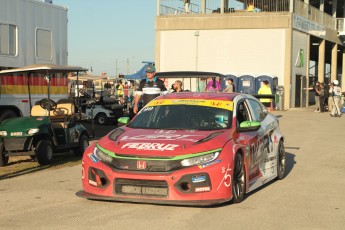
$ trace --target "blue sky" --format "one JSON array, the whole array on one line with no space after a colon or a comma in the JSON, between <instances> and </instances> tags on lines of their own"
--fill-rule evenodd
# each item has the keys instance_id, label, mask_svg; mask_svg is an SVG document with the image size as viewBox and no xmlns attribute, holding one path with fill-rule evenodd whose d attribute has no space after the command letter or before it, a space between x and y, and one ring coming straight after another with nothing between
<instances>
[{"instance_id":1,"label":"blue sky","mask_svg":"<svg viewBox=\"0 0 345 230\"><path fill-rule=\"evenodd\" d=\"M127 74L127 58L129 61L129 74L136 72L143 66L142 61L154 61L154 31L156 11L156 0L53 0L54 5L68 6L68 50L69 54L68 59L68 64L81 66L90 69L91 65L95 75L99 75L103 72L106 72L108 76L114 77L116 74L116 59L117 61L118 73Z\"/></svg>"}]
</instances>

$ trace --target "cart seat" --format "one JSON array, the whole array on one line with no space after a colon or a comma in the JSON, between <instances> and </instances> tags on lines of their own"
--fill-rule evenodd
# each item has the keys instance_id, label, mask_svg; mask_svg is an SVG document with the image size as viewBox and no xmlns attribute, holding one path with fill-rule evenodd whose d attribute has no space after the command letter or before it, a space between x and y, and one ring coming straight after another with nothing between
<instances>
[{"instance_id":1,"label":"cart seat","mask_svg":"<svg viewBox=\"0 0 345 230\"><path fill-rule=\"evenodd\" d=\"M51 118L54 119L64 118L71 117L73 116L75 111L74 104L72 103L59 103L58 105L57 103L57 108L49 113L48 114L48 110L44 109L39 105L36 105L32 107L31 111L31 115L34 116L46 116L50 115Z\"/></svg>"}]
</instances>

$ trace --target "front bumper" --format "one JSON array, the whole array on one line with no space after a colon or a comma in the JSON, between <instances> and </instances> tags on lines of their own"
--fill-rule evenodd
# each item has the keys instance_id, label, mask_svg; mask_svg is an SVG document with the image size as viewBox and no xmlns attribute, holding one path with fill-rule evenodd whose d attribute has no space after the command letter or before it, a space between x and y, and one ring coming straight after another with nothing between
<instances>
[{"instance_id":1,"label":"front bumper","mask_svg":"<svg viewBox=\"0 0 345 230\"><path fill-rule=\"evenodd\" d=\"M111 167L99 161L92 153L93 146L90 146L84 154L82 165L82 180L83 190L78 192L76 195L89 199L100 200L104 200L121 201L139 203L150 203L180 205L200 206L213 205L226 202L232 199L231 179L232 177L232 160L219 158L210 164L190 167L169 172L150 172L119 170Z\"/></svg>"}]
</instances>

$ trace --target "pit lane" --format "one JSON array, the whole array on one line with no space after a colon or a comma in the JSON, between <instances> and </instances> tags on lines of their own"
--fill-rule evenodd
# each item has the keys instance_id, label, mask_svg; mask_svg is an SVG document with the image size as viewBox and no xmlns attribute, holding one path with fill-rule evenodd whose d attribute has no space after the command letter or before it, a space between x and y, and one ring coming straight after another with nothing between
<instances>
[{"instance_id":1,"label":"pit lane","mask_svg":"<svg viewBox=\"0 0 345 230\"><path fill-rule=\"evenodd\" d=\"M342 128L345 124L345 118L331 118L328 113L315 113L312 108L300 110L278 111L273 113L280 117L280 127L286 139L286 153L287 175L284 180L272 182L260 189L250 193L241 204L227 204L205 208L172 206L115 202L93 201L76 197L75 193L81 189L81 169L80 164L52 169L33 172L7 179L0 180L0 229L148 229L276 229L343 229L343 224L345 213L345 182L343 178L345 174L345 154L341 145L345 138L345 133ZM97 132L106 132L104 127L98 127Z\"/></svg>"}]
</instances>

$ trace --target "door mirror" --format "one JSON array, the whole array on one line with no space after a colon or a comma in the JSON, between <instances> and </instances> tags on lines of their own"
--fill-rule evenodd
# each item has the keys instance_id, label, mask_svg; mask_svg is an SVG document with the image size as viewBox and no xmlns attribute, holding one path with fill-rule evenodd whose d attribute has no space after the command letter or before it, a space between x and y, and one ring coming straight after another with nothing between
<instances>
[{"instance_id":1,"label":"door mirror","mask_svg":"<svg viewBox=\"0 0 345 230\"><path fill-rule=\"evenodd\" d=\"M237 128L237 131L240 132L251 132L259 130L261 126L261 122L255 121L245 121L241 123L240 122L240 127Z\"/></svg>"}]
</instances>

